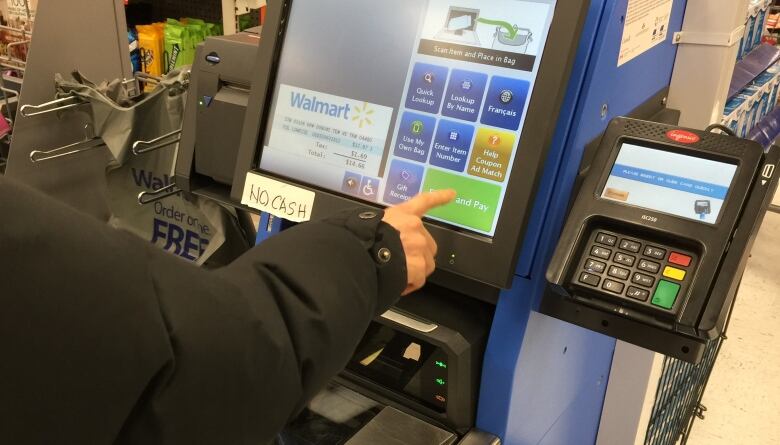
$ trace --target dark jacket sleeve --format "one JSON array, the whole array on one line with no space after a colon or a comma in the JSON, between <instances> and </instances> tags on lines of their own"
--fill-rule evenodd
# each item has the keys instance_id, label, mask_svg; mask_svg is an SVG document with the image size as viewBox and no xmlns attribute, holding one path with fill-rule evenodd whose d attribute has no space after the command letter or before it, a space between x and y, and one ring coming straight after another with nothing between
<instances>
[{"instance_id":1,"label":"dark jacket sleeve","mask_svg":"<svg viewBox=\"0 0 780 445\"><path fill-rule=\"evenodd\" d=\"M303 224L273 238L222 270L208 271L197 268L29 190L0 179L0 376L0 443L262 444L268 441L346 363L371 319L395 302L406 283L404 257L398 233L381 221L381 214L344 213L326 221Z\"/></svg>"}]
</instances>

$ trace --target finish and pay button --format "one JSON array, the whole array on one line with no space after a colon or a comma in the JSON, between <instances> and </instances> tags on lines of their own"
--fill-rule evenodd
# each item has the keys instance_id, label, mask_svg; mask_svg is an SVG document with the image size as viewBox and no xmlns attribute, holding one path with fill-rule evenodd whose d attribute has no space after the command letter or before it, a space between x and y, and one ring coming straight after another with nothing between
<instances>
[{"instance_id":1,"label":"finish and pay button","mask_svg":"<svg viewBox=\"0 0 780 445\"><path fill-rule=\"evenodd\" d=\"M453 189L457 191L457 198L453 203L434 209L427 214L430 216L487 233L491 232L498 208L501 191L501 187L488 183L434 169L429 169L422 190L426 192L447 189Z\"/></svg>"}]
</instances>

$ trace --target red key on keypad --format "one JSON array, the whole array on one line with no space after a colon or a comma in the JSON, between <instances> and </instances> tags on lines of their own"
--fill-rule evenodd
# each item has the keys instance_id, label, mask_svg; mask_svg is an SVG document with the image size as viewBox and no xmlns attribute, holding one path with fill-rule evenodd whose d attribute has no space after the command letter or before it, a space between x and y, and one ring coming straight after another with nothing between
<instances>
[{"instance_id":1,"label":"red key on keypad","mask_svg":"<svg viewBox=\"0 0 780 445\"><path fill-rule=\"evenodd\" d=\"M672 252L669 259L670 263L681 266L686 267L690 266L692 259L690 256L684 255L676 252Z\"/></svg>"}]
</instances>

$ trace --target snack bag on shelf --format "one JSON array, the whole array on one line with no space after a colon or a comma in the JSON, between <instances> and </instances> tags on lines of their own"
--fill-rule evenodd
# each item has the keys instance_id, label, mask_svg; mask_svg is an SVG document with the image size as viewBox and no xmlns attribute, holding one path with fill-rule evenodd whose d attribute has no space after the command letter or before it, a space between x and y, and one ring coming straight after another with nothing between
<instances>
[{"instance_id":1,"label":"snack bag on shelf","mask_svg":"<svg viewBox=\"0 0 780 445\"><path fill-rule=\"evenodd\" d=\"M170 72L177 68L190 64L194 61L194 49L190 32L186 25L174 19L168 19L165 25L165 56L164 60L166 72Z\"/></svg>"},{"instance_id":2,"label":"snack bag on shelf","mask_svg":"<svg viewBox=\"0 0 780 445\"><path fill-rule=\"evenodd\" d=\"M133 71L138 73L142 69L139 46L138 35L136 30L130 29L128 32L128 38L130 58Z\"/></svg>"},{"instance_id":3,"label":"snack bag on shelf","mask_svg":"<svg viewBox=\"0 0 780 445\"><path fill-rule=\"evenodd\" d=\"M164 50L164 33L159 26L151 25L141 25L136 28L138 33L140 50L141 67L141 71L152 76L161 77L165 74L163 58ZM144 87L144 91L149 92L153 91L155 86L147 82Z\"/></svg>"}]
</instances>

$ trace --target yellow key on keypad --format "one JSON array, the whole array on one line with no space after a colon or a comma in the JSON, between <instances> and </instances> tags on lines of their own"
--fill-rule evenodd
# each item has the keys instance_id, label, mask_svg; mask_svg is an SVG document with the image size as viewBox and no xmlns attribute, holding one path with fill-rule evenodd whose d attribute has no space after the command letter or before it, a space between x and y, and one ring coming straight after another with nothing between
<instances>
[{"instance_id":1,"label":"yellow key on keypad","mask_svg":"<svg viewBox=\"0 0 780 445\"><path fill-rule=\"evenodd\" d=\"M672 267L667 266L664 271L663 276L669 278L679 281L683 281L686 275L686 271Z\"/></svg>"}]
</instances>

